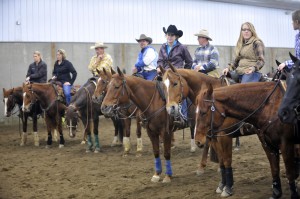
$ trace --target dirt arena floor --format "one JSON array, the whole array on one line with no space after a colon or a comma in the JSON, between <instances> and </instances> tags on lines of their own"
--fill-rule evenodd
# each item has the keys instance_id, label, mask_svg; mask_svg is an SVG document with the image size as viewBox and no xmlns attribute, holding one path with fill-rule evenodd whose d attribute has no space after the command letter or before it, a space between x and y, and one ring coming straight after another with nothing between
<instances>
[{"instance_id":1,"label":"dirt arena floor","mask_svg":"<svg viewBox=\"0 0 300 199\"><path fill-rule=\"evenodd\" d=\"M190 198L212 199L221 197L215 191L221 175L217 172L218 165L208 161L207 171L201 176L197 176L195 172L200 160L202 149L197 149L196 153L190 153L190 134L186 128L184 140L182 131L176 132L176 148L172 150L173 179L170 184L154 183L150 181L154 171L154 160L150 141L144 129L142 134L144 149L141 157L136 157L136 135L132 133L131 141L133 145L131 152L127 157L122 157L123 147L110 147L113 136L113 127L110 120L103 118L100 122L100 140L103 152L97 153L85 153L85 145L80 145L82 133L78 132L76 138L72 139L68 136L67 129L63 129L66 141L65 148L58 149L58 143L54 142L51 149L45 149L46 141L46 133L44 124L41 119L39 123L40 147L33 146L33 134L28 135L27 146L19 147L20 138L18 125L6 125L0 127L0 199L41 199L74 199L104 198L115 199L126 198L130 199L141 198L173 198L177 199ZM269 198L271 191L271 176L268 161L256 136L241 137L241 150L233 152L234 194L230 199L256 199ZM285 176L284 168L281 161L281 173L283 190L284 194L282 198L289 198L289 190ZM132 132L135 132L135 125L132 125ZM30 121L29 133L32 128ZM164 166L164 160L162 156L162 163Z\"/></svg>"}]
</instances>

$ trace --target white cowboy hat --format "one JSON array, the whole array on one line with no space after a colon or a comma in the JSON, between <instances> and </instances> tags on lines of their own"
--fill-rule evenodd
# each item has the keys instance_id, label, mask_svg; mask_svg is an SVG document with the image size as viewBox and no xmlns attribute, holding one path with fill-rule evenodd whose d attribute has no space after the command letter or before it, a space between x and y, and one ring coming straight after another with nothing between
<instances>
[{"instance_id":1,"label":"white cowboy hat","mask_svg":"<svg viewBox=\"0 0 300 199\"><path fill-rule=\"evenodd\" d=\"M109 47L105 46L103 42L96 42L95 45L90 47L90 49L103 48L107 48Z\"/></svg>"},{"instance_id":2,"label":"white cowboy hat","mask_svg":"<svg viewBox=\"0 0 300 199\"><path fill-rule=\"evenodd\" d=\"M193 35L206 38L211 41L213 40L209 37L209 32L207 30L203 29L199 31L200 32Z\"/></svg>"}]
</instances>

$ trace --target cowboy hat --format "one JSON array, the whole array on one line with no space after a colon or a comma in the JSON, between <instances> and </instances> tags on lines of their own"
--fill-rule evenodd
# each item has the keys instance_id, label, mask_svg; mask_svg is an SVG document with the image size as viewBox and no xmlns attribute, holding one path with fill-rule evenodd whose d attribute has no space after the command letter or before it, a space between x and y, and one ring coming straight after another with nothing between
<instances>
[{"instance_id":1,"label":"cowboy hat","mask_svg":"<svg viewBox=\"0 0 300 199\"><path fill-rule=\"evenodd\" d=\"M139 39L136 39L137 43L138 42L141 40L145 40L149 42L150 45L152 42L152 38L151 37L147 37L145 34L141 34Z\"/></svg>"},{"instance_id":2,"label":"cowboy hat","mask_svg":"<svg viewBox=\"0 0 300 199\"><path fill-rule=\"evenodd\" d=\"M107 46L105 46L103 42L96 42L95 45L90 47L90 49L103 48L107 48Z\"/></svg>"},{"instance_id":3,"label":"cowboy hat","mask_svg":"<svg viewBox=\"0 0 300 199\"><path fill-rule=\"evenodd\" d=\"M209 36L209 32L207 30L203 29L199 31L199 33L194 34L195 36L207 38L208 40L212 41L212 40Z\"/></svg>"},{"instance_id":4,"label":"cowboy hat","mask_svg":"<svg viewBox=\"0 0 300 199\"><path fill-rule=\"evenodd\" d=\"M166 31L165 27L163 27L163 31L165 34L170 33L171 33L178 36L178 37L182 37L183 33L183 31L181 30L177 30L177 27L174 25L169 25L169 26Z\"/></svg>"}]
</instances>

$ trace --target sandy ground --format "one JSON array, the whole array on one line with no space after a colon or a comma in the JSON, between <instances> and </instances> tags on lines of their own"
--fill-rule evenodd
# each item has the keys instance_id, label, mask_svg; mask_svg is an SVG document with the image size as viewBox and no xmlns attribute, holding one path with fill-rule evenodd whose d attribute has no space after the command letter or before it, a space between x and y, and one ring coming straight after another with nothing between
<instances>
[{"instance_id":1,"label":"sandy ground","mask_svg":"<svg viewBox=\"0 0 300 199\"><path fill-rule=\"evenodd\" d=\"M39 147L33 146L33 134L29 135L27 145L23 147L19 146L20 139L18 125L0 126L0 198L9 199L60 198L65 199L80 198L144 198L194 198L211 199L220 197L215 191L221 175L217 172L218 165L209 161L206 172L200 177L195 174L202 152L200 148L194 153L190 153L190 138L188 129L186 129L184 140L182 131L176 132L176 148L172 150L173 179L170 184L154 183L150 181L154 171L154 160L150 141L144 129L142 135L144 146L144 150L141 157L136 157L136 135L132 133L131 141L133 145L131 152L127 157L122 157L123 147L110 147L113 136L113 127L110 120L103 118L100 122L100 140L102 148L102 153L85 153L85 146L80 144L82 136L80 131L74 139L69 138L66 128L64 132L66 143L65 148L58 149L58 143L54 142L51 149L45 149L45 139L46 135L44 123L40 120L39 124L41 143ZM241 138L242 148L233 152L234 194L230 199L252 198L250 199L268 198L271 194L271 176L268 162L260 143L255 135ZM289 198L289 191L285 177L284 166L281 173L284 198ZM29 133L32 128L30 121ZM136 126L132 125L133 133ZM162 161L164 166L164 157Z\"/></svg>"}]
</instances>

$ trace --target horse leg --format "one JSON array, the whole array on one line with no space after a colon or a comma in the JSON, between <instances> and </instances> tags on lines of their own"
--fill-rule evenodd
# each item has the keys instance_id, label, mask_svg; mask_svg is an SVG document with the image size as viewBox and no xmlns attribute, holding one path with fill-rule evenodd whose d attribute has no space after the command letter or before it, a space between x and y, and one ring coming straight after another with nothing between
<instances>
[{"instance_id":1,"label":"horse leg","mask_svg":"<svg viewBox=\"0 0 300 199\"><path fill-rule=\"evenodd\" d=\"M124 133L125 137L124 135L123 140L124 151L123 156L127 156L129 154L131 147L130 136L131 120L132 119L124 119L126 120L122 120L124 125Z\"/></svg>"},{"instance_id":2,"label":"horse leg","mask_svg":"<svg viewBox=\"0 0 300 199\"><path fill-rule=\"evenodd\" d=\"M39 138L37 130L37 115L35 114L33 114L33 124L34 138L34 144L35 146L39 146Z\"/></svg>"},{"instance_id":3,"label":"horse leg","mask_svg":"<svg viewBox=\"0 0 300 199\"><path fill-rule=\"evenodd\" d=\"M119 128L118 119L114 118L111 118L113 122L114 126L115 132L113 140L111 144L111 147L114 147L118 145L119 144L118 139L118 130Z\"/></svg>"},{"instance_id":4,"label":"horse leg","mask_svg":"<svg viewBox=\"0 0 300 199\"><path fill-rule=\"evenodd\" d=\"M206 168L208 153L209 149L209 145L207 142L204 146L203 152L202 153L202 157L200 162L199 167L196 172L197 175L199 176L203 174L204 174L205 168ZM207 140L208 142L208 139Z\"/></svg>"},{"instance_id":5,"label":"horse leg","mask_svg":"<svg viewBox=\"0 0 300 199\"><path fill-rule=\"evenodd\" d=\"M291 199L297 199L299 198L297 188L296 182L295 181L298 176L297 177L297 173L296 169L299 169L295 166L294 157L294 147L293 142L290 142L290 144L287 140L285 143L284 141L280 148L285 166L286 168L286 176L289 182L289 184L291 195Z\"/></svg>"},{"instance_id":6,"label":"horse leg","mask_svg":"<svg viewBox=\"0 0 300 199\"><path fill-rule=\"evenodd\" d=\"M51 118L50 120L49 116L46 115L45 119L47 128L48 135L46 148L50 148L50 147L52 144L52 127Z\"/></svg>"},{"instance_id":7,"label":"horse leg","mask_svg":"<svg viewBox=\"0 0 300 199\"><path fill-rule=\"evenodd\" d=\"M22 119L23 123L22 121L23 127L22 125L23 129L23 132L21 138L20 146L24 146L26 144L27 140L27 128L28 114L23 112L22 117Z\"/></svg>"},{"instance_id":8,"label":"horse leg","mask_svg":"<svg viewBox=\"0 0 300 199\"><path fill-rule=\"evenodd\" d=\"M163 183L167 183L171 182L171 178L173 173L172 174L171 158L171 147L172 137L173 133L165 132L164 133L163 137L164 143L164 152L166 171L166 175L164 179L163 178Z\"/></svg>"},{"instance_id":9,"label":"horse leg","mask_svg":"<svg viewBox=\"0 0 300 199\"><path fill-rule=\"evenodd\" d=\"M99 119L98 115L96 115L94 116L93 125L94 123L93 128L94 133L95 145L95 149L94 153L99 153L100 151L100 146L98 133Z\"/></svg>"},{"instance_id":10,"label":"horse leg","mask_svg":"<svg viewBox=\"0 0 300 199\"><path fill-rule=\"evenodd\" d=\"M151 182L159 182L160 178L160 174L162 173L162 169L161 160L159 156L159 135L157 135L149 130L150 129L147 129L147 133L151 141L153 149L153 153L155 158L155 172L151 179Z\"/></svg>"},{"instance_id":11,"label":"horse leg","mask_svg":"<svg viewBox=\"0 0 300 199\"><path fill-rule=\"evenodd\" d=\"M62 119L63 118L59 117L57 128L58 127L57 131L58 130L60 138L60 141L59 148L63 148L65 143L64 137L63 136L62 123Z\"/></svg>"},{"instance_id":12,"label":"horse leg","mask_svg":"<svg viewBox=\"0 0 300 199\"><path fill-rule=\"evenodd\" d=\"M118 130L118 135L119 143L123 143L124 131L124 122L120 119L118 119L117 122L118 126L117 124Z\"/></svg>"},{"instance_id":13,"label":"horse leg","mask_svg":"<svg viewBox=\"0 0 300 199\"><path fill-rule=\"evenodd\" d=\"M196 146L194 136L194 128L195 126L194 125L190 127L191 135L191 147L190 152L194 153L195 152L197 147Z\"/></svg>"},{"instance_id":14,"label":"horse leg","mask_svg":"<svg viewBox=\"0 0 300 199\"><path fill-rule=\"evenodd\" d=\"M136 120L137 124L136 122L137 128L136 128L137 144L137 155L135 156L140 156L142 155L143 145L141 135L141 125L140 121L141 123L140 117L137 117Z\"/></svg>"},{"instance_id":15,"label":"horse leg","mask_svg":"<svg viewBox=\"0 0 300 199\"><path fill-rule=\"evenodd\" d=\"M234 150L239 150L240 148L240 138L238 137L236 137L235 142L235 146Z\"/></svg>"}]
</instances>

